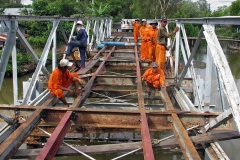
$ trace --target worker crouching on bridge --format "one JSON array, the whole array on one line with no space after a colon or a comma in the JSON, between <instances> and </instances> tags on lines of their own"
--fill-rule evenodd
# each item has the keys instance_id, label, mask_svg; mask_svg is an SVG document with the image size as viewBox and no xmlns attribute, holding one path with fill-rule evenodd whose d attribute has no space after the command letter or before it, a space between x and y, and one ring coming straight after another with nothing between
<instances>
[{"instance_id":1,"label":"worker crouching on bridge","mask_svg":"<svg viewBox=\"0 0 240 160\"><path fill-rule=\"evenodd\" d=\"M166 17L162 17L161 21L161 25L158 30L157 39L157 44L155 53L156 61L159 66L160 69L164 70L166 59L167 42L167 38L168 38L174 35L179 29L178 27L175 27L174 31L172 33L168 33L166 27L167 23L167 19Z\"/></svg>"},{"instance_id":2,"label":"worker crouching on bridge","mask_svg":"<svg viewBox=\"0 0 240 160\"><path fill-rule=\"evenodd\" d=\"M88 36L83 26L83 22L82 21L78 21L76 24L76 28L78 32L76 36L73 36L73 39L77 40L75 41L70 41L70 43L68 45L67 52L66 50L66 55L71 55L72 51L73 48L75 47L79 47L81 62L81 69L84 69L85 67L85 61L86 57L85 53L86 55L87 42Z\"/></svg>"},{"instance_id":3,"label":"worker crouching on bridge","mask_svg":"<svg viewBox=\"0 0 240 160\"><path fill-rule=\"evenodd\" d=\"M148 68L150 69L146 70L142 77L142 80L147 82L147 86L148 86L147 92L150 93L151 93L153 90L155 94L155 89L159 89L160 91L161 87L165 87L165 77L164 72L163 70L158 68L158 64L156 62L152 62L154 63L151 63L151 67L153 68Z\"/></svg>"},{"instance_id":4,"label":"worker crouching on bridge","mask_svg":"<svg viewBox=\"0 0 240 160\"><path fill-rule=\"evenodd\" d=\"M65 104L66 107L69 107L64 95L64 91L66 91L72 94L74 94L74 90L67 88L73 83L75 87L75 94L77 95L81 93L81 90L79 90L79 83L82 87L83 85L83 80L79 79L77 73L70 73L70 71L68 69L69 66L72 66L73 63L68 61L67 59L62 59L59 64L57 68L53 71L49 79L48 86L49 91Z\"/></svg>"}]
</instances>

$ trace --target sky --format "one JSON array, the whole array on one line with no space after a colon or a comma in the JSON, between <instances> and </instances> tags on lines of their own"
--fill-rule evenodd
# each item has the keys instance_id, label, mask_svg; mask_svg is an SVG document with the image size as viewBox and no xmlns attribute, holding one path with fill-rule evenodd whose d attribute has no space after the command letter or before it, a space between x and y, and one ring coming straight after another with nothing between
<instances>
[{"instance_id":1,"label":"sky","mask_svg":"<svg viewBox=\"0 0 240 160\"><path fill-rule=\"evenodd\" d=\"M230 3L236 0L207 0L208 3L210 3L212 12L213 10L217 10L218 7L225 5L229 6L232 4ZM32 0L22 0L22 4L27 5L32 3ZM199 1L197 0L192 0L195 1Z\"/></svg>"},{"instance_id":2,"label":"sky","mask_svg":"<svg viewBox=\"0 0 240 160\"><path fill-rule=\"evenodd\" d=\"M32 4L32 0L21 0L21 1L23 5L27 5Z\"/></svg>"},{"instance_id":3,"label":"sky","mask_svg":"<svg viewBox=\"0 0 240 160\"><path fill-rule=\"evenodd\" d=\"M217 10L218 7L223 6L225 5L230 6L233 1L236 1L234 0L207 0L207 3L210 3L210 6L212 11ZM195 1L199 1L197 0L192 0Z\"/></svg>"}]
</instances>

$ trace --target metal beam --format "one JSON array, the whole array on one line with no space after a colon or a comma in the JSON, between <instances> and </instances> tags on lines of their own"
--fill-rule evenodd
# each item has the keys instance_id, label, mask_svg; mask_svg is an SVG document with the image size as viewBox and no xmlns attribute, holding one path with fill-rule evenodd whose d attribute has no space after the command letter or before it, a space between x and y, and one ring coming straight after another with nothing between
<instances>
[{"instance_id":1,"label":"metal beam","mask_svg":"<svg viewBox=\"0 0 240 160\"><path fill-rule=\"evenodd\" d=\"M200 34L199 32L198 38L195 43L193 48L192 53L189 58L187 63L184 68L180 78L179 79L178 84L177 82L177 86L180 87L182 84L182 82L188 70L188 68L192 62L194 56L197 50L203 36L203 27L201 27Z\"/></svg>"},{"instance_id":2,"label":"metal beam","mask_svg":"<svg viewBox=\"0 0 240 160\"><path fill-rule=\"evenodd\" d=\"M22 123L18 128L1 143L0 152L0 158L1 160L6 159L10 159L12 156L20 146L31 131L36 127L40 120L40 115L43 109L42 107L38 107L32 115L28 118L26 122Z\"/></svg>"},{"instance_id":3,"label":"metal beam","mask_svg":"<svg viewBox=\"0 0 240 160\"><path fill-rule=\"evenodd\" d=\"M40 60L35 52L24 36L20 30L18 29L17 28L17 33L16 33L22 45L23 44L24 46L30 54L36 64L38 64L38 63ZM49 78L49 73L45 66L44 67L43 65L41 70L46 77L48 80Z\"/></svg>"},{"instance_id":4,"label":"metal beam","mask_svg":"<svg viewBox=\"0 0 240 160\"><path fill-rule=\"evenodd\" d=\"M101 154L118 152L124 152L132 150L139 148L142 144L141 142L134 142L130 143L126 143L110 144L99 145L83 146L75 147L78 149L86 153L91 154ZM199 145L197 144L205 143L209 143L213 141L221 141L233 139L240 138L240 135L235 131L230 131L232 132L211 133L196 136L192 136L190 137L194 144ZM35 158L39 153L41 149L19 149L12 158L16 159L29 158ZM153 148L158 148L162 149L170 147L178 147L179 145L176 138L172 138L161 142L153 146ZM79 155L79 153L65 146L61 146L58 151L56 155L59 156L75 156Z\"/></svg>"},{"instance_id":5,"label":"metal beam","mask_svg":"<svg viewBox=\"0 0 240 160\"><path fill-rule=\"evenodd\" d=\"M205 25L203 25L205 31L204 32L205 37L210 49L213 59L214 62L217 68L220 78L220 80L223 85L222 87L232 110L231 110L238 130L240 133L240 98L235 81L232 74L231 75L231 70L229 66L226 58L220 44L214 31L211 26ZM228 110L227 110L222 113L228 113Z\"/></svg>"},{"instance_id":6,"label":"metal beam","mask_svg":"<svg viewBox=\"0 0 240 160\"><path fill-rule=\"evenodd\" d=\"M15 21L10 21L5 23L9 23L9 25L7 25L9 29L7 36L7 37L3 50L0 63L0 89L1 91L3 81L5 74L6 69L10 55L11 51L12 50L16 40L16 30Z\"/></svg>"},{"instance_id":7,"label":"metal beam","mask_svg":"<svg viewBox=\"0 0 240 160\"><path fill-rule=\"evenodd\" d=\"M179 142L180 147L185 158L185 159L200 160L202 160L201 159L193 144L184 127L177 114L173 113L172 114L173 124L175 137L176 137L178 142ZM166 90L166 88L162 88L161 92L162 94L163 99L164 99L166 104L166 108L172 110L170 109L174 109L174 108L172 104L170 99Z\"/></svg>"},{"instance_id":8,"label":"metal beam","mask_svg":"<svg viewBox=\"0 0 240 160\"><path fill-rule=\"evenodd\" d=\"M153 153L151 137L149 132L149 128L147 120L146 113L142 112L140 114L140 119L141 123L140 124L141 128L142 142L142 146L144 155L144 159L147 160L154 160L154 153ZM142 83L140 69L139 59L137 50L137 46L136 44L134 49L135 51L136 66L137 78L138 97L138 102L139 110L141 111L145 111L144 102L143 91L142 87Z\"/></svg>"},{"instance_id":9,"label":"metal beam","mask_svg":"<svg viewBox=\"0 0 240 160\"><path fill-rule=\"evenodd\" d=\"M108 17L96 18L84 18L74 17L76 18L71 17L67 17L53 16L37 16L21 15L0 15L0 21L10 20L10 21L14 20L19 21L34 21L32 20L39 21L56 21L54 20L61 21L72 21L83 20L81 21L90 20L97 20L108 19L112 19Z\"/></svg>"},{"instance_id":10,"label":"metal beam","mask_svg":"<svg viewBox=\"0 0 240 160\"><path fill-rule=\"evenodd\" d=\"M45 63L47 59L48 54L51 44L53 37L57 29L59 22L60 21L55 21L55 22L52 29L45 46L42 53L41 57L38 63L34 73L31 80L30 84L22 103L24 105L28 104L33 91L33 89L36 83L37 79L38 76L42 68L42 66L45 66Z\"/></svg>"},{"instance_id":11,"label":"metal beam","mask_svg":"<svg viewBox=\"0 0 240 160\"><path fill-rule=\"evenodd\" d=\"M56 128L39 154L36 158L36 160L41 160L45 159L49 160L54 158L55 155L59 148L59 147L62 143L65 136L65 135L70 127L71 123L70 122L70 118L72 113L71 111L67 111L64 116L59 123L59 124Z\"/></svg>"}]
</instances>

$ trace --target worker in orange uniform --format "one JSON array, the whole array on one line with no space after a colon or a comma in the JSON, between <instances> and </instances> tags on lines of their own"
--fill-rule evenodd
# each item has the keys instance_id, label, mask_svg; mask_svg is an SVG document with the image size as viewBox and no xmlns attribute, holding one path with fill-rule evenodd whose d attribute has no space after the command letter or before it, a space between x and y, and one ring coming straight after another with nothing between
<instances>
[{"instance_id":1,"label":"worker in orange uniform","mask_svg":"<svg viewBox=\"0 0 240 160\"><path fill-rule=\"evenodd\" d=\"M147 70L145 72L142 77L142 80L147 82L148 89L147 92L155 91L155 89L159 89L160 91L161 87L165 87L165 78L164 71L162 69L158 68L158 64L156 62L152 62L151 64L151 68L150 68Z\"/></svg>"},{"instance_id":2,"label":"worker in orange uniform","mask_svg":"<svg viewBox=\"0 0 240 160\"><path fill-rule=\"evenodd\" d=\"M68 61L67 59L62 59L59 64L57 68L53 71L50 77L48 84L48 88L52 95L54 95L65 104L66 107L70 107L69 106L65 98L64 93L63 91L67 91L72 94L74 94L74 90L67 88L73 83L75 87L75 91L76 95L80 94L81 92L78 87L79 87L79 84L83 86L83 80L79 79L77 73L70 73L70 71L68 69L69 66L72 66L73 63Z\"/></svg>"},{"instance_id":3,"label":"worker in orange uniform","mask_svg":"<svg viewBox=\"0 0 240 160\"><path fill-rule=\"evenodd\" d=\"M147 45L149 45L148 41L152 40L150 38L149 29L150 31L150 26L147 24L146 19L142 19L142 25L140 29L141 43L141 61L147 62L151 61L148 59L148 55L149 49L148 51L149 46Z\"/></svg>"},{"instance_id":4,"label":"worker in orange uniform","mask_svg":"<svg viewBox=\"0 0 240 160\"><path fill-rule=\"evenodd\" d=\"M132 25L134 28L134 42L137 43L138 41L139 32L140 28L140 21L137 17L133 23L132 21Z\"/></svg>"},{"instance_id":5,"label":"worker in orange uniform","mask_svg":"<svg viewBox=\"0 0 240 160\"><path fill-rule=\"evenodd\" d=\"M167 23L167 19L166 17L162 17L161 21L161 25L158 30L157 41L156 52L155 50L156 61L159 66L160 69L164 70L164 68L166 60L167 41L167 37L168 38L174 35L179 29L178 27L175 27L174 31L172 33L168 33L166 27Z\"/></svg>"},{"instance_id":6,"label":"worker in orange uniform","mask_svg":"<svg viewBox=\"0 0 240 160\"><path fill-rule=\"evenodd\" d=\"M151 27L149 33L150 31L150 37L151 41L148 41L149 45L148 44L149 48L148 58L150 62L154 62L156 58L155 57L155 53L157 42L157 38L158 30L157 26L158 24L157 20L153 20L150 24Z\"/></svg>"}]
</instances>

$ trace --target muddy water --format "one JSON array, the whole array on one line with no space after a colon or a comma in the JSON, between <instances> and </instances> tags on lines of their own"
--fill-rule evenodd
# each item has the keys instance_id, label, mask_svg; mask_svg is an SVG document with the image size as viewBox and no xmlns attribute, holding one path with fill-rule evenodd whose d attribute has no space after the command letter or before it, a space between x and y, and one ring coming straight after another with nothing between
<instances>
[{"instance_id":1,"label":"muddy water","mask_svg":"<svg viewBox=\"0 0 240 160\"><path fill-rule=\"evenodd\" d=\"M222 45L230 66L232 72L234 76L238 90L240 91L240 52L234 52L236 53L231 52L226 49L226 44L223 43ZM228 141L220 142L220 144L224 150L231 160L239 160L240 154L239 150L240 148L240 140L232 140ZM0 92L0 104L13 104L13 95L12 78L5 78L3 84L2 89ZM180 160L184 158L181 153L174 150L154 150L155 155L155 159L172 160ZM216 105L215 111L222 111L221 103L218 90L217 82L215 79L217 77L213 71L213 76L212 87L214 87L211 94L212 98L210 103ZM122 133L117 133L93 134L91 138L106 138L109 134L113 137L131 139L135 138L136 139L140 139L141 137L140 133L131 133L126 132ZM205 62L206 58L206 46L202 45L194 59L199 62ZM115 154L92 155L95 159L100 160L105 160L114 158L123 154L124 153L113 153ZM121 158L121 160L142 160L143 158L142 152L137 152L132 154L125 157ZM153 138L160 139L168 136L172 134L170 130L165 132L151 132L151 137ZM23 97L22 96L22 81L26 81L32 74L20 77L19 78L18 87L19 85L19 98ZM53 159L58 160L78 160L80 159L82 160L89 159L82 156L77 156L75 157L58 157ZM205 78L205 71L204 67L200 67L196 69L196 74L200 74L201 78ZM87 142L84 144L87 145L94 143L98 144L107 143L117 143L115 142L104 142L100 143L97 141ZM228 104L225 100L226 108L228 108ZM205 159L208 159L206 155ZM84 136L89 136L88 134Z\"/></svg>"}]
</instances>

